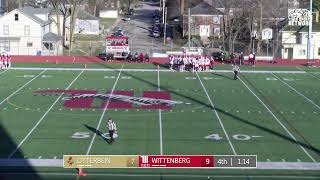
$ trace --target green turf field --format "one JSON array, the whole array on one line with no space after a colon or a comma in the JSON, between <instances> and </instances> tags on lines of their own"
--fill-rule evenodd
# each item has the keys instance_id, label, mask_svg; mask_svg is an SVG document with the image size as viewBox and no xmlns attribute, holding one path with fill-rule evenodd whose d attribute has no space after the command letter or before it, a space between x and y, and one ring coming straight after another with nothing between
<instances>
[{"instance_id":1,"label":"green turf field","mask_svg":"<svg viewBox=\"0 0 320 180\"><path fill-rule=\"evenodd\" d=\"M278 67L271 71L272 67L245 68L239 80L233 80L233 73L224 70L232 69L227 66L218 66L216 71L199 73L179 73L142 65L124 65L107 66L103 69L79 69L72 70L63 68L47 69L32 65L35 69L18 68L0 72L0 135L1 140L0 159L0 179L20 179L24 178L43 179L191 179L320 179L320 130L320 69L313 69L290 67ZM77 177L75 170L56 167L49 160L61 160L64 154L116 155L159 154L170 155L176 154L187 155L215 154L220 155L258 155L258 169L247 170L205 169L88 169L86 177ZM179 104L168 109L153 108L121 103L110 100L92 99L89 105L82 107L72 104L68 106L62 98L70 96L64 91L87 91L103 94L112 91L131 93L137 97L148 96L148 93L169 94L171 100L184 102L189 104ZM108 144L97 132L107 132L106 121L110 116L116 121L119 131L119 136L114 144ZM29 167L10 167L3 162L14 162L18 159L45 161L44 168L36 164Z\"/></svg>"}]
</instances>

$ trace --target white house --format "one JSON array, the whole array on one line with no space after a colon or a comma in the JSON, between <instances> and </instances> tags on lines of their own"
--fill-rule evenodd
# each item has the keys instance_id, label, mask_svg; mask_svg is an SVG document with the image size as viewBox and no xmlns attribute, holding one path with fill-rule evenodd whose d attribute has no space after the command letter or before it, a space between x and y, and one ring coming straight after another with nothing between
<instances>
[{"instance_id":1,"label":"white house","mask_svg":"<svg viewBox=\"0 0 320 180\"><path fill-rule=\"evenodd\" d=\"M62 38L56 34L50 32L50 27L52 22L49 16L49 11L48 9L28 7L24 7L19 9L16 9L0 17L0 51L4 51L8 52L13 55L58 55L62 54Z\"/></svg>"},{"instance_id":2,"label":"white house","mask_svg":"<svg viewBox=\"0 0 320 180\"><path fill-rule=\"evenodd\" d=\"M99 28L99 18L96 17L85 11L80 9L78 13L78 15L76 19L75 24L74 34L89 34L98 35L100 31ZM70 15L66 20L66 28L70 29Z\"/></svg>"},{"instance_id":3,"label":"white house","mask_svg":"<svg viewBox=\"0 0 320 180\"><path fill-rule=\"evenodd\" d=\"M282 43L283 47L282 52L282 58L289 59L306 59L307 57L307 53L308 31L308 26L287 26L282 32ZM320 23L313 25L313 30L311 42L311 58L314 59L320 59Z\"/></svg>"}]
</instances>

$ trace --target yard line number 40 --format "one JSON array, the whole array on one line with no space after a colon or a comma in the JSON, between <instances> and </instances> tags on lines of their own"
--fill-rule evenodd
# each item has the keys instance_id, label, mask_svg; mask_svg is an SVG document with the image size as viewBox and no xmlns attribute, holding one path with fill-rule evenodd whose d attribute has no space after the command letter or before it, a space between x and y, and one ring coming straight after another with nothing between
<instances>
[{"instance_id":1,"label":"yard line number 40","mask_svg":"<svg viewBox=\"0 0 320 180\"><path fill-rule=\"evenodd\" d=\"M263 136L251 136L244 134L235 134L231 136L233 137L232 138L236 140L243 141L247 141L252 139L253 138L258 138ZM212 134L205 137L205 139L206 139L218 141L222 140L224 138L218 134Z\"/></svg>"}]
</instances>

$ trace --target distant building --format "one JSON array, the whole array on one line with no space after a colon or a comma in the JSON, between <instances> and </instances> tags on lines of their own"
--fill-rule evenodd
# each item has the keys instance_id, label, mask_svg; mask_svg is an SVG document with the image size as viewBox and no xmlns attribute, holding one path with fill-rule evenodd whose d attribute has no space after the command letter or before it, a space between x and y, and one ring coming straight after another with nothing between
<instances>
[{"instance_id":1,"label":"distant building","mask_svg":"<svg viewBox=\"0 0 320 180\"><path fill-rule=\"evenodd\" d=\"M6 14L0 18L0 51L5 51L10 53L13 55L58 55L62 54L62 37L56 34L51 32L52 26L52 21L50 17L50 10L45 8L22 7L24 8L16 9Z\"/></svg>"},{"instance_id":2,"label":"distant building","mask_svg":"<svg viewBox=\"0 0 320 180\"><path fill-rule=\"evenodd\" d=\"M203 37L216 36L220 36L221 30L221 23L223 15L222 12L205 2L202 2L195 6L190 9L191 15L191 35L195 35ZM188 33L188 12L185 12L183 16L183 36L186 36Z\"/></svg>"},{"instance_id":3,"label":"distant building","mask_svg":"<svg viewBox=\"0 0 320 180\"><path fill-rule=\"evenodd\" d=\"M289 59L306 59L307 57L307 53L308 31L308 26L288 26L281 32L282 34L282 43L283 47L282 52L282 58ZM320 23L318 23L313 25L313 30L311 42L311 58L314 59L320 59Z\"/></svg>"},{"instance_id":4,"label":"distant building","mask_svg":"<svg viewBox=\"0 0 320 180\"><path fill-rule=\"evenodd\" d=\"M109 9L104 9L100 10L99 15L100 18L114 18L114 19L118 18L118 11L119 13L118 9L114 8L107 8Z\"/></svg>"},{"instance_id":5,"label":"distant building","mask_svg":"<svg viewBox=\"0 0 320 180\"><path fill-rule=\"evenodd\" d=\"M97 35L100 33L99 26L99 18L96 17L85 11L80 9L78 13L78 15L76 19L75 24L74 34L90 34ZM69 31L70 27L70 15L66 20L66 27Z\"/></svg>"}]
</instances>

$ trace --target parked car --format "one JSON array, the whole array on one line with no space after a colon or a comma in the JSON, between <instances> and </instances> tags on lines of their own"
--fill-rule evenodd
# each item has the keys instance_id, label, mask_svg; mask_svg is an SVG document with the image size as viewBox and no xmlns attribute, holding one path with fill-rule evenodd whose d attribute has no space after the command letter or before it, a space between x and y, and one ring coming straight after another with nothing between
<instances>
[{"instance_id":1,"label":"parked car","mask_svg":"<svg viewBox=\"0 0 320 180\"><path fill-rule=\"evenodd\" d=\"M105 60L106 60L107 56L106 53L99 53L98 56L98 58Z\"/></svg>"},{"instance_id":2,"label":"parked car","mask_svg":"<svg viewBox=\"0 0 320 180\"><path fill-rule=\"evenodd\" d=\"M133 15L134 13L134 9L129 9L128 11L128 15Z\"/></svg>"},{"instance_id":3,"label":"parked car","mask_svg":"<svg viewBox=\"0 0 320 180\"><path fill-rule=\"evenodd\" d=\"M131 19L131 17L130 16L126 16L122 19L125 21L130 21Z\"/></svg>"},{"instance_id":4,"label":"parked car","mask_svg":"<svg viewBox=\"0 0 320 180\"><path fill-rule=\"evenodd\" d=\"M168 26L166 30L166 38L170 38L173 39L173 28L169 26Z\"/></svg>"},{"instance_id":5,"label":"parked car","mask_svg":"<svg viewBox=\"0 0 320 180\"><path fill-rule=\"evenodd\" d=\"M216 61L223 61L225 57L223 56L225 56L224 53L220 52L214 52L213 51L212 56Z\"/></svg>"},{"instance_id":6,"label":"parked car","mask_svg":"<svg viewBox=\"0 0 320 180\"><path fill-rule=\"evenodd\" d=\"M153 13L153 17L158 16L159 18L160 14L160 11L159 10L155 10Z\"/></svg>"},{"instance_id":7,"label":"parked car","mask_svg":"<svg viewBox=\"0 0 320 180\"><path fill-rule=\"evenodd\" d=\"M124 35L124 31L122 29L118 29L118 31L117 29L115 33L119 34L123 36Z\"/></svg>"},{"instance_id":8,"label":"parked car","mask_svg":"<svg viewBox=\"0 0 320 180\"><path fill-rule=\"evenodd\" d=\"M152 34L154 36L152 37L159 38L160 36L160 31L156 30L154 30Z\"/></svg>"},{"instance_id":9,"label":"parked car","mask_svg":"<svg viewBox=\"0 0 320 180\"><path fill-rule=\"evenodd\" d=\"M154 18L154 23L160 23L160 19L158 18Z\"/></svg>"},{"instance_id":10,"label":"parked car","mask_svg":"<svg viewBox=\"0 0 320 180\"><path fill-rule=\"evenodd\" d=\"M114 36L120 37L124 35L123 34L119 32L115 32L111 35Z\"/></svg>"},{"instance_id":11,"label":"parked car","mask_svg":"<svg viewBox=\"0 0 320 180\"><path fill-rule=\"evenodd\" d=\"M160 31L160 24L154 24L152 28L152 32L153 31L157 30Z\"/></svg>"}]
</instances>

